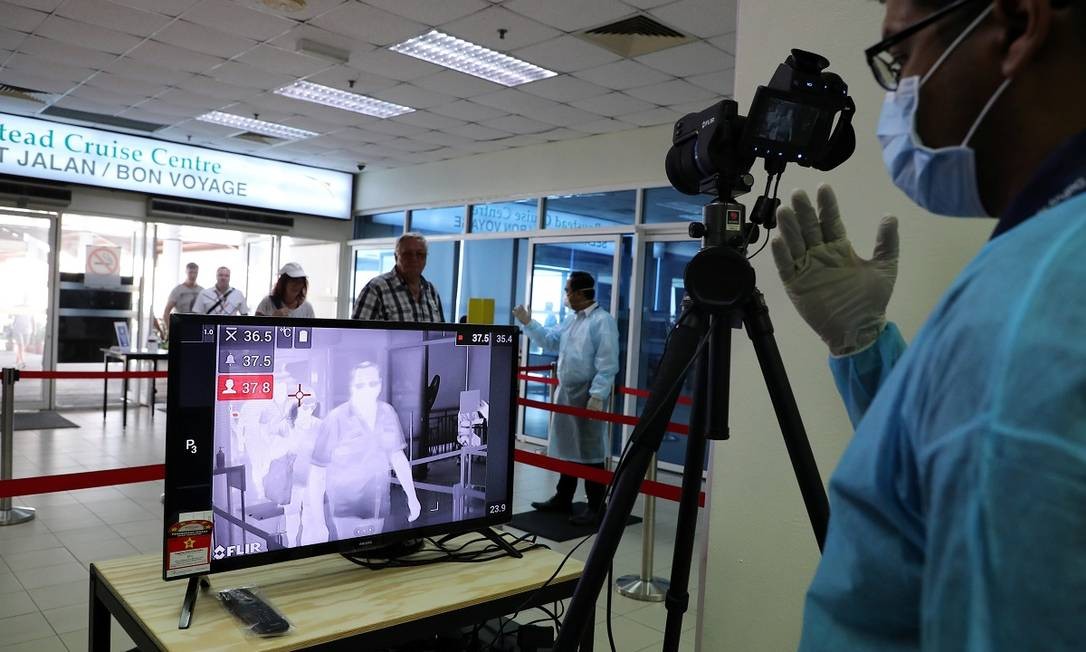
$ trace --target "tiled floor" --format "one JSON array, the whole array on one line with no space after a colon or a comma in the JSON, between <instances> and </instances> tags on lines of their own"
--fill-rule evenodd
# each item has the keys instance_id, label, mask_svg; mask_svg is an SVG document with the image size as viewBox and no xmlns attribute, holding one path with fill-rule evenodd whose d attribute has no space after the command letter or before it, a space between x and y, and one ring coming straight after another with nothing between
<instances>
[{"instance_id":1,"label":"tiled floor","mask_svg":"<svg viewBox=\"0 0 1086 652\"><path fill-rule=\"evenodd\" d=\"M37 507L37 518L25 524L0 528L0 650L43 652L87 649L88 566L91 561L138 554L160 553L162 525L160 481L18 498L14 504ZM13 463L16 477L21 477L160 463L164 446L165 414L158 413L152 425L147 408L130 411L127 431L120 431L120 411L111 411L104 422L100 411L66 412L66 417L82 426L77 429L15 432ZM666 613L662 605L631 600L613 593L612 624L617 650L624 652L660 650ZM527 511L531 501L548 498L552 492L555 475L540 469L516 465L514 512ZM677 511L675 503L657 502L656 575L667 577L671 567L672 539ZM637 573L640 567L642 524L628 527L614 559L615 576ZM608 650L603 598L596 610L596 650ZM696 617L693 606L686 616L681 651L693 651ZM112 649L125 651L134 645L114 621ZM574 558L586 559L592 546L589 540L574 553ZM547 542L556 550L567 553L577 541L563 543ZM542 618L542 613L533 610L518 617L521 622ZM693 601L697 591L697 568L693 568L690 591ZM676 477L661 477L662 481L677 483ZM640 498L633 513L642 514Z\"/></svg>"}]
</instances>

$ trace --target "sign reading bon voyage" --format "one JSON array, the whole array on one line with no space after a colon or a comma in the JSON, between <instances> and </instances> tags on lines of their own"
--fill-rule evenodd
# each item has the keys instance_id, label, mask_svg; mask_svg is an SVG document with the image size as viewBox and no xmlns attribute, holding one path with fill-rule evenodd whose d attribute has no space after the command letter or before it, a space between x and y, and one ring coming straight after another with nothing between
<instances>
[{"instance_id":1,"label":"sign reading bon voyage","mask_svg":"<svg viewBox=\"0 0 1086 652\"><path fill-rule=\"evenodd\" d=\"M0 113L0 173L118 189L345 219L350 219L352 179L350 174L118 133Z\"/></svg>"}]
</instances>

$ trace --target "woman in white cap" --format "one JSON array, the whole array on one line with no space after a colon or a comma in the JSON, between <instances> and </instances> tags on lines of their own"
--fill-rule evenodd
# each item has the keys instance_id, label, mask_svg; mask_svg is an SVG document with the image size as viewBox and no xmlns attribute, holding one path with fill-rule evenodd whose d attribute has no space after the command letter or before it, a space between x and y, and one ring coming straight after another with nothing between
<instances>
[{"instance_id":1,"label":"woman in white cap","mask_svg":"<svg viewBox=\"0 0 1086 652\"><path fill-rule=\"evenodd\" d=\"M303 317L314 318L315 314L311 304L306 301L308 282L305 272L298 263L291 262L284 265L280 271L280 275L271 294L263 299L256 309L255 314L259 316L292 317Z\"/></svg>"}]
</instances>

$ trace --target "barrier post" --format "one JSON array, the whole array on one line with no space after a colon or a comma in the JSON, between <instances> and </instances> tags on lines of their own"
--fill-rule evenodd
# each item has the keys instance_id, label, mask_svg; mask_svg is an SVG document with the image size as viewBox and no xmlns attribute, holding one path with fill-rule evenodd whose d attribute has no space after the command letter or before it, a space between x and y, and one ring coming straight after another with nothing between
<instances>
[{"instance_id":1,"label":"barrier post","mask_svg":"<svg viewBox=\"0 0 1086 652\"><path fill-rule=\"evenodd\" d=\"M607 471L614 472L614 449L613 445L614 441L614 425L608 422L606 425L608 434L606 440L606 450L604 464ZM613 413L614 392L610 392L604 410L609 413Z\"/></svg>"},{"instance_id":2,"label":"barrier post","mask_svg":"<svg viewBox=\"0 0 1086 652\"><path fill-rule=\"evenodd\" d=\"M621 595L640 601L655 602L662 602L669 587L669 581L653 576L654 553L655 505L656 497L649 495L644 495L644 517L643 524L642 557L640 573L621 576L616 580L616 587ZM646 472L646 480L656 481L657 459L654 454Z\"/></svg>"},{"instance_id":3,"label":"barrier post","mask_svg":"<svg viewBox=\"0 0 1086 652\"><path fill-rule=\"evenodd\" d=\"M19 370L12 368L4 368L0 374L0 382L3 386L0 390L0 480L12 480L13 468L14 393L15 382L19 379ZM14 525L28 521L34 518L35 509L28 507L13 507L11 497L2 497L0 501L0 526Z\"/></svg>"}]
</instances>

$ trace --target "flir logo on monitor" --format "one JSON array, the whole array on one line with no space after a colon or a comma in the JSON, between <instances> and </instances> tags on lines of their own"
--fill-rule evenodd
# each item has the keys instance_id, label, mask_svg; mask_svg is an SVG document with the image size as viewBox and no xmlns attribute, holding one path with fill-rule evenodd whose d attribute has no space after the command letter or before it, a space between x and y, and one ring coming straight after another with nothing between
<instances>
[{"instance_id":1,"label":"flir logo on monitor","mask_svg":"<svg viewBox=\"0 0 1086 652\"><path fill-rule=\"evenodd\" d=\"M258 542L254 542L241 545L217 546L213 551L213 555L214 559L219 560L228 557L238 556L256 553L264 552L262 545Z\"/></svg>"}]
</instances>

